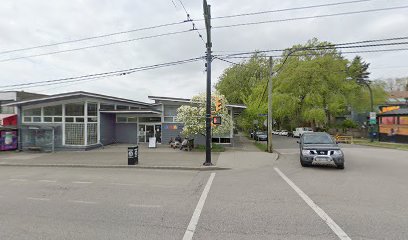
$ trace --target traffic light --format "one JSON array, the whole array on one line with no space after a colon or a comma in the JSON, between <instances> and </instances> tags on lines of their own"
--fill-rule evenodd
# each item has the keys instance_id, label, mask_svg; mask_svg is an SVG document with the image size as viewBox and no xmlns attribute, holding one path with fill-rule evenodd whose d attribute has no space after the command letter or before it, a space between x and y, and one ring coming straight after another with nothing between
<instances>
[{"instance_id":1,"label":"traffic light","mask_svg":"<svg viewBox=\"0 0 408 240\"><path fill-rule=\"evenodd\" d=\"M215 112L219 112L221 109L221 104L222 106L221 99L217 97L216 96L215 108Z\"/></svg>"},{"instance_id":2,"label":"traffic light","mask_svg":"<svg viewBox=\"0 0 408 240\"><path fill-rule=\"evenodd\" d=\"M215 125L221 125L221 117L219 116L214 116L213 119L212 123Z\"/></svg>"}]
</instances>

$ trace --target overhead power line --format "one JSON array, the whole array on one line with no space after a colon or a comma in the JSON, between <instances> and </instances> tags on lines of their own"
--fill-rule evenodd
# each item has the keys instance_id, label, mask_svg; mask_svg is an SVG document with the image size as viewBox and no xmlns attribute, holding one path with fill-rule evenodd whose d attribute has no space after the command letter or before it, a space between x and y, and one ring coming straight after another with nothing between
<instances>
[{"instance_id":1,"label":"overhead power line","mask_svg":"<svg viewBox=\"0 0 408 240\"><path fill-rule=\"evenodd\" d=\"M92 79L100 78L104 77L117 76L127 75L132 73L137 72L155 69L165 67L183 64L198 61L203 59L205 57L196 57L198 58L193 58L182 60L157 64L146 66L139 67L126 69L107 72L93 74L89 74L75 77L62 78L58 79L41 81L25 83L8 85L0 86L0 88L5 89L14 88L22 88L43 86L48 85L52 85L77 81L77 82Z\"/></svg>"},{"instance_id":2,"label":"overhead power line","mask_svg":"<svg viewBox=\"0 0 408 240\"><path fill-rule=\"evenodd\" d=\"M66 44L79 42L96 39L119 35L130 33L147 30L178 25L184 24L185 23L189 21L183 21L181 22L175 22L171 23L163 24L135 29L128 30L124 31L116 32L105 34L94 36L83 38L54 43L46 44L35 46L23 48L9 50L1 51L0 54L3 54L17 52L22 51L31 50L39 48L42 48Z\"/></svg>"},{"instance_id":3,"label":"overhead power line","mask_svg":"<svg viewBox=\"0 0 408 240\"><path fill-rule=\"evenodd\" d=\"M227 28L245 26L256 25L260 24L273 23L281 22L294 21L310 19L322 18L338 16L349 15L365 13L374 12L388 11L391 10L404 9L408 8L407 4L404 6L400 6L384 8L380 8L365 10L354 11L337 13L319 15L309 16L297 17L291 18L281 19L262 21L243 23L241 23L226 25L213 26L212 28L216 29Z\"/></svg>"},{"instance_id":4,"label":"overhead power line","mask_svg":"<svg viewBox=\"0 0 408 240\"><path fill-rule=\"evenodd\" d=\"M230 15L215 17L211 18L214 19L221 19L232 18L257 15L272 13L284 12L288 11L299 10L309 9L316 8L334 6L344 5L357 3L368 2L373 0L357 0L355 1L350 1L331 3L325 4L311 5L298 7L279 9L271 10L255 12L247 13L243 13Z\"/></svg>"},{"instance_id":5,"label":"overhead power line","mask_svg":"<svg viewBox=\"0 0 408 240\"><path fill-rule=\"evenodd\" d=\"M205 40L204 40L200 31L196 28L195 23L193 19L191 19L191 16L185 7L182 1L183 0L178 0L180 3L186 14L187 19L186 22L191 22L192 24L193 29L191 29L197 31L199 38L204 42L202 43L206 44Z\"/></svg>"},{"instance_id":6,"label":"overhead power line","mask_svg":"<svg viewBox=\"0 0 408 240\"><path fill-rule=\"evenodd\" d=\"M81 50L94 48L108 46L112 45L126 43L141 40L154 38L166 36L179 34L183 33L190 32L193 30L191 29L189 30L185 30L181 31L171 32L161 34L153 35L142 37L124 40L112 42L101 44L93 45L82 47L63 50L44 53L31 55L24 56L12 58L1 59L0 62L5 62L28 58L37 57L56 54L77 51Z\"/></svg>"}]
</instances>

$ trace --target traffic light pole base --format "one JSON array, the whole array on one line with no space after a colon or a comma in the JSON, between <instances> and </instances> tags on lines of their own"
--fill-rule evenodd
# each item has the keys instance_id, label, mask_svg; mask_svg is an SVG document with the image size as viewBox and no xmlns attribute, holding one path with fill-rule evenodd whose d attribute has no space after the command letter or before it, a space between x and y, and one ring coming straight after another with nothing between
<instances>
[{"instance_id":1,"label":"traffic light pole base","mask_svg":"<svg viewBox=\"0 0 408 240\"><path fill-rule=\"evenodd\" d=\"M212 166L214 165L210 162L205 162L204 161L203 166Z\"/></svg>"}]
</instances>

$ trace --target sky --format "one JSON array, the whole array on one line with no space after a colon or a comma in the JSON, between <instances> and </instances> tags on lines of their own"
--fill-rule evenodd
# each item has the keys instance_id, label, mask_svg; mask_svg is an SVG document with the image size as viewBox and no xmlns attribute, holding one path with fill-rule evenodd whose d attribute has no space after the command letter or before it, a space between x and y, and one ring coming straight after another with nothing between
<instances>
[{"instance_id":1,"label":"sky","mask_svg":"<svg viewBox=\"0 0 408 240\"><path fill-rule=\"evenodd\" d=\"M144 39L106 46L34 57L29 56L102 44L192 29L192 22L176 25L128 33L73 43L8 53L2 53L11 50L62 42L163 24L183 21L188 18L179 0L151 0L147 1L123 0L54 0L2 0L0 11L0 86L73 77L164 63L204 56L206 51L204 41L199 37L199 33L206 39L206 30L193 31L154 38ZM212 40L214 54L229 51L249 51L269 49L284 49L296 44L303 44L312 38L337 43L408 36L408 8L379 12L292 21L270 23L228 28L214 28L217 26L309 16L408 5L406 0L372 0L352 4L279 12L234 18L212 19ZM20 90L48 94L53 94L74 91L86 91L142 101L149 101L147 95L188 98L206 90L206 76L204 59L192 63L133 73L127 75L54 85L26 88ZM322 4L350 1L351 0L283 0L207 0L211 7L211 17ZM392 52L358 53L370 65L371 79L406 77L408 73L408 51L394 51ZM182 2L197 28L204 29L203 14L203 4L201 0L183 0ZM212 63L212 85L216 83L222 73L231 64L214 59ZM351 60L356 54L343 54ZM404 48L406 44L395 47ZM26 57L14 60L8 59ZM236 59L231 61L240 62Z\"/></svg>"}]
</instances>

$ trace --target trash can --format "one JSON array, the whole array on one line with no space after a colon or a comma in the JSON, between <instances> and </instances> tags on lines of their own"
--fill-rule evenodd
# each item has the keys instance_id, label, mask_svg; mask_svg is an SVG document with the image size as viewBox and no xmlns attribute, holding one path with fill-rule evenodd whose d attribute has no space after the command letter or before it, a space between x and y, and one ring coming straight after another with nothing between
<instances>
[{"instance_id":1,"label":"trash can","mask_svg":"<svg viewBox=\"0 0 408 240\"><path fill-rule=\"evenodd\" d=\"M134 165L138 164L138 146L130 146L132 147L128 147L128 165Z\"/></svg>"}]
</instances>

